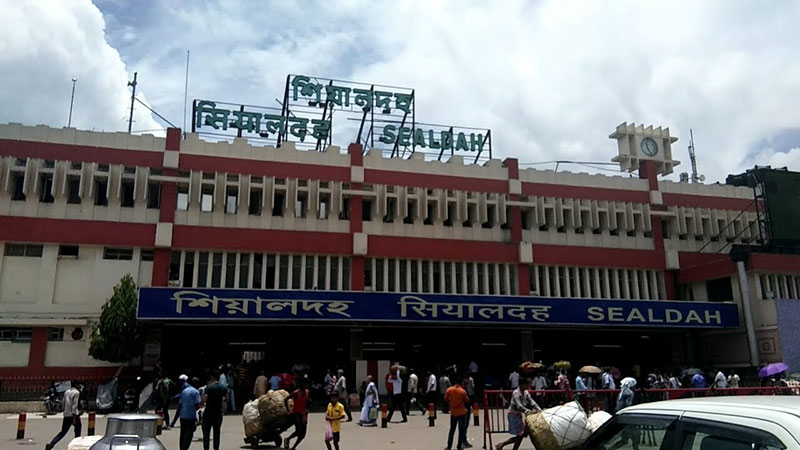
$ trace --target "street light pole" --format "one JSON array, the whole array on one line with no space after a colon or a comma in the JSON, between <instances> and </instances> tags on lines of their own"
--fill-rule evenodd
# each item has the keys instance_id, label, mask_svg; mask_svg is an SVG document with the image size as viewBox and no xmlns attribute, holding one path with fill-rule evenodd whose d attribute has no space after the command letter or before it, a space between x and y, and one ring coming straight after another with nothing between
<instances>
[{"instance_id":1,"label":"street light pole","mask_svg":"<svg viewBox=\"0 0 800 450\"><path fill-rule=\"evenodd\" d=\"M68 124L68 128L71 127L71 122L73 109L75 90L77 78L73 76L72 81L72 91L70 104L69 115Z\"/></svg>"}]
</instances>

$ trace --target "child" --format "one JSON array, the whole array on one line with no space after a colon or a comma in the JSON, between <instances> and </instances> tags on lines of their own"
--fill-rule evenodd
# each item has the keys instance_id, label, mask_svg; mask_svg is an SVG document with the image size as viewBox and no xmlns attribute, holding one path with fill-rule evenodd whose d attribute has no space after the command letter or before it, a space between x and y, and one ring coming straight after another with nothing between
<instances>
[{"instance_id":1,"label":"child","mask_svg":"<svg viewBox=\"0 0 800 450\"><path fill-rule=\"evenodd\" d=\"M327 408L326 419L329 423L332 433L332 438L330 439L326 438L325 443L328 450L331 450L330 440L332 440L336 450L339 450L339 445L341 424L341 420L346 417L344 406L339 401L338 393L334 392L330 395L331 401Z\"/></svg>"}]
</instances>

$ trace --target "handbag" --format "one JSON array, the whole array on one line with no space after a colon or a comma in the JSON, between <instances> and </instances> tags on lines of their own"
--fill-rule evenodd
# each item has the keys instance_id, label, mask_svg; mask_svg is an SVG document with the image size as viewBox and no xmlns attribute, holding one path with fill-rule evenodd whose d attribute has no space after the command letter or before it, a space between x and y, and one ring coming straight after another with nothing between
<instances>
[{"instance_id":1,"label":"handbag","mask_svg":"<svg viewBox=\"0 0 800 450\"><path fill-rule=\"evenodd\" d=\"M333 438L333 434L330 421L326 421L325 441L331 441Z\"/></svg>"},{"instance_id":2,"label":"handbag","mask_svg":"<svg viewBox=\"0 0 800 450\"><path fill-rule=\"evenodd\" d=\"M377 406L371 406L368 412L368 416L370 421L376 421L378 416L377 410Z\"/></svg>"}]
</instances>

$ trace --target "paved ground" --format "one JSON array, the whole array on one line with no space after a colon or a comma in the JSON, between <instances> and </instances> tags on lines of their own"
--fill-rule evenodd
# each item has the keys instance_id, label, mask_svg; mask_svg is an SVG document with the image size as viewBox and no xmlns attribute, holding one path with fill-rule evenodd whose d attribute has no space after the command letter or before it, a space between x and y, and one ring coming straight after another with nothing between
<instances>
[{"instance_id":1,"label":"paved ground","mask_svg":"<svg viewBox=\"0 0 800 450\"><path fill-rule=\"evenodd\" d=\"M409 423L390 423L387 429L361 427L352 422L343 424L341 450L371 450L375 449L420 450L440 450L445 447L450 416L440 414L435 427L430 428L426 417L416 414L409 417ZM17 425L17 415L0 415L0 450L6 450L30 448L41 448L60 430L61 416L51 416L44 418L38 414L30 414L28 418L24 442L15 440ZM250 448L243 443L243 428L241 417L237 415L227 415L223 421L221 450L241 449ZM320 413L312 413L309 418L308 435L298 448L304 450L325 449L323 438L324 434L324 415ZM178 450L179 428L165 431L159 440L170 450ZM481 449L483 442L482 427L469 426L468 437L475 450ZM97 416L96 434L102 434L105 430L105 417ZM202 450L201 433L198 429L191 449ZM69 441L73 436L71 431L56 447L57 450L66 449ZM533 449L531 443L527 440L521 449ZM82 421L85 435L86 418L84 414ZM493 437L505 439L507 435L498 434ZM272 448L268 445L261 445L263 449Z\"/></svg>"}]
</instances>

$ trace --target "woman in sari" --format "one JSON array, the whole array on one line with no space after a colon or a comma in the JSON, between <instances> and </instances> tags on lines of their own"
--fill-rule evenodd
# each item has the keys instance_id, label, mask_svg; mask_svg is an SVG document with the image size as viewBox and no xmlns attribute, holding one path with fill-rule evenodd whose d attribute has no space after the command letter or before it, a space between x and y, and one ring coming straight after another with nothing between
<instances>
[{"instance_id":1,"label":"woman in sari","mask_svg":"<svg viewBox=\"0 0 800 450\"><path fill-rule=\"evenodd\" d=\"M379 393L371 375L369 375L366 380L367 384L365 395L359 422L359 425L364 426L376 426L376 419L370 419L370 409L377 406L379 403Z\"/></svg>"}]
</instances>

